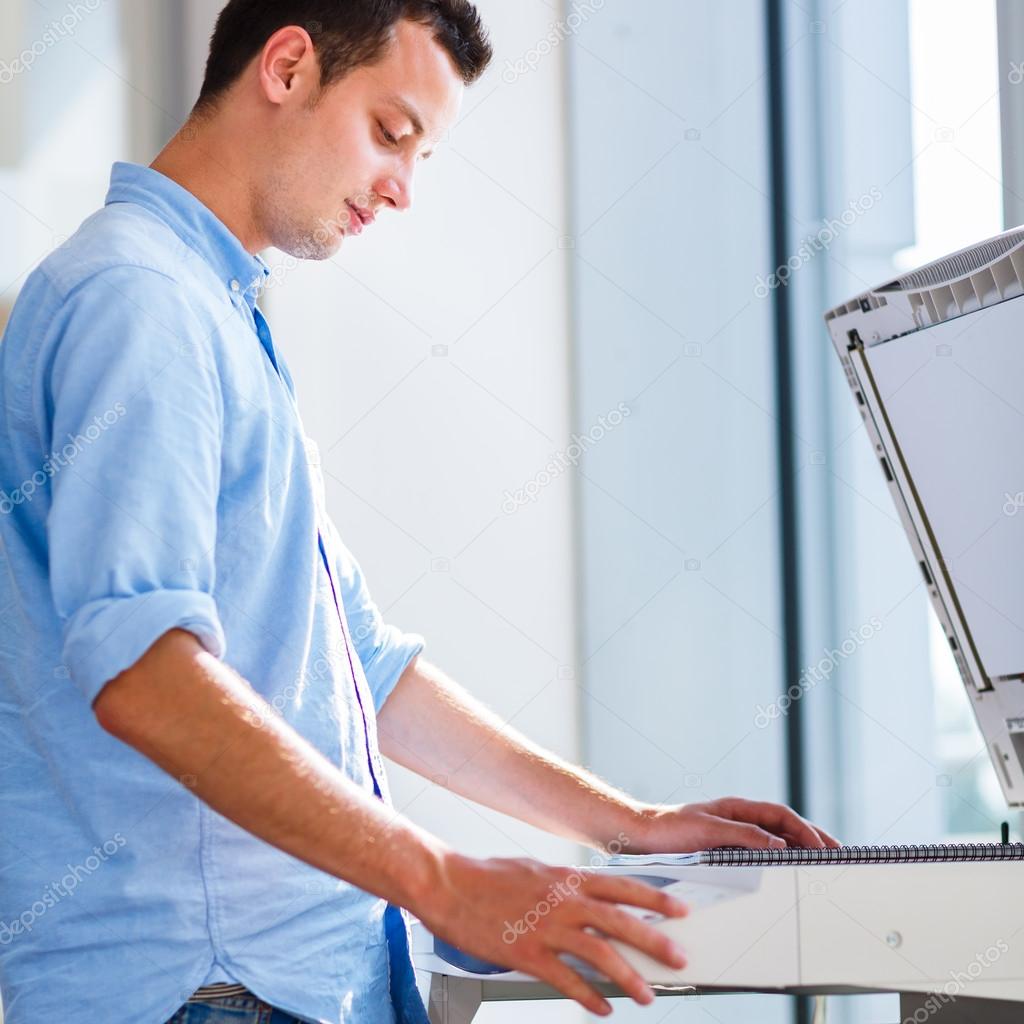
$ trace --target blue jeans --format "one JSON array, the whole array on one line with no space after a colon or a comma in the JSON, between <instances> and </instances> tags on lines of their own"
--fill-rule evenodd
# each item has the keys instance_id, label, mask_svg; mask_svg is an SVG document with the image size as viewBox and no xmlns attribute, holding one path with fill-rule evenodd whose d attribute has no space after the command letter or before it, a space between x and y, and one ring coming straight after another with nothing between
<instances>
[{"instance_id":1,"label":"blue jeans","mask_svg":"<svg viewBox=\"0 0 1024 1024\"><path fill-rule=\"evenodd\" d=\"M242 996L229 996L207 1003L187 1003L179 1009L166 1024L303 1024L298 1018L273 1007L250 994Z\"/></svg>"}]
</instances>

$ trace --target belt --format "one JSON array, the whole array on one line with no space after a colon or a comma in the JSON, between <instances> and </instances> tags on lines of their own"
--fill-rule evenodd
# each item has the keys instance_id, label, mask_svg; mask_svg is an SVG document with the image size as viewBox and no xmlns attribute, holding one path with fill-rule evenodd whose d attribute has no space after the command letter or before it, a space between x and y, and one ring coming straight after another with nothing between
<instances>
[{"instance_id":1,"label":"belt","mask_svg":"<svg viewBox=\"0 0 1024 1024\"><path fill-rule=\"evenodd\" d=\"M223 998L253 995L244 985L228 983L218 983L199 987L188 1000L189 1003L201 1003L214 1001Z\"/></svg>"}]
</instances>

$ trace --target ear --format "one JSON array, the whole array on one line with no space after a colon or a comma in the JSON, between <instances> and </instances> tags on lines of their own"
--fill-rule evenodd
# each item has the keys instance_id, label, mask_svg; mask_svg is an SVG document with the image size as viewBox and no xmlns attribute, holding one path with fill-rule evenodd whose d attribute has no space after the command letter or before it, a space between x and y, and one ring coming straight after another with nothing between
<instances>
[{"instance_id":1,"label":"ear","mask_svg":"<svg viewBox=\"0 0 1024 1024\"><path fill-rule=\"evenodd\" d=\"M279 105L296 96L303 98L319 86L319 65L312 39L306 30L298 26L288 26L277 31L267 42L259 58L258 75L261 88L266 98L275 105Z\"/></svg>"}]
</instances>

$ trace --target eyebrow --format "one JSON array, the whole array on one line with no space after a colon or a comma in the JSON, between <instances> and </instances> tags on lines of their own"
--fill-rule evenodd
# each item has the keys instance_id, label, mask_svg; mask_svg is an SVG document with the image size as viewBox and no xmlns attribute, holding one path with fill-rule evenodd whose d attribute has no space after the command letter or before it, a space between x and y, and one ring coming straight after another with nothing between
<instances>
[{"instance_id":1,"label":"eyebrow","mask_svg":"<svg viewBox=\"0 0 1024 1024\"><path fill-rule=\"evenodd\" d=\"M395 93L385 98L384 102L400 111L412 124L413 132L416 137L422 137L425 133L423 121L416 109L407 101ZM433 149L421 155L427 160L433 153Z\"/></svg>"}]
</instances>

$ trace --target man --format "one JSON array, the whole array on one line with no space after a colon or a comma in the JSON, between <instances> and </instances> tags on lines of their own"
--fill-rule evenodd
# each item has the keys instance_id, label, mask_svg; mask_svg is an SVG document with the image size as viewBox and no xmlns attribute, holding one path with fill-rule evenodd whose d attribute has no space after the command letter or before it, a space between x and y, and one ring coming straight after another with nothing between
<instances>
[{"instance_id":1,"label":"man","mask_svg":"<svg viewBox=\"0 0 1024 1024\"><path fill-rule=\"evenodd\" d=\"M1 607L6 608L0 663L0 748L3 752L0 977L8 1024L236 1021L422 1022L402 907L464 950L543 978L597 1014L611 1008L558 954L575 953L645 1004L653 995L606 939L617 938L669 964L682 965L682 953L618 903L678 915L686 909L645 885L517 860L480 860L460 855L391 809L380 753L427 776L442 775L463 796L594 847L663 852L713 846L834 845L835 841L782 806L734 800L680 807L644 805L519 737L420 656L422 641L383 624L360 571L324 509L322 481L301 426L292 383L256 301L269 269L256 254L273 246L297 258L327 259L384 211L411 207L415 169L456 120L463 93L492 59L486 34L469 0L231 0L218 19L202 94L193 115L150 168L116 164L106 205L29 277L0 346ZM532 930L509 928L542 902L553 908Z\"/></svg>"}]
</instances>

